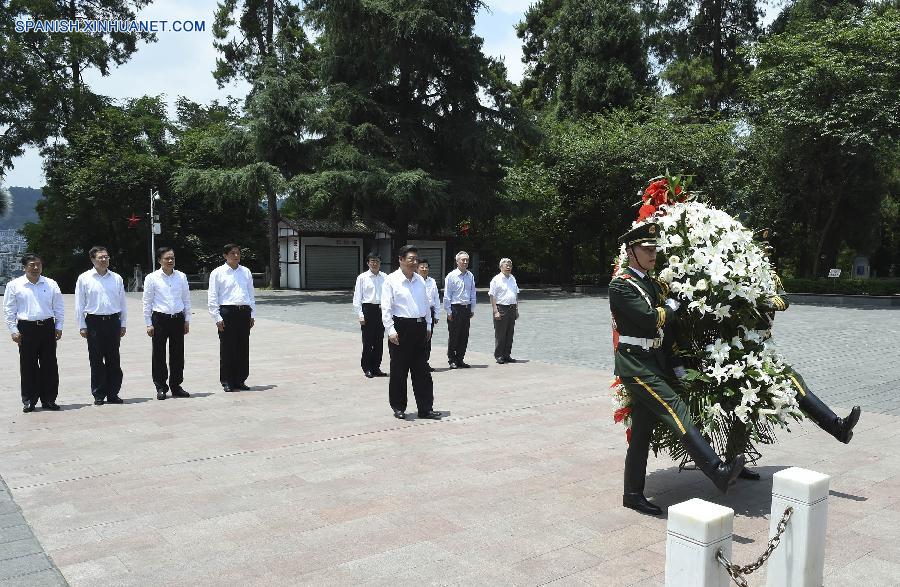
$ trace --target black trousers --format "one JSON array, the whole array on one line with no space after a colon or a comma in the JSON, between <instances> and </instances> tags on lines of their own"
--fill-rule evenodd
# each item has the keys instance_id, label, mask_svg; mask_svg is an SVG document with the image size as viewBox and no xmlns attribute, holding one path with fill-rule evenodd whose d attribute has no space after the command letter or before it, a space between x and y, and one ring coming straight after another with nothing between
<instances>
[{"instance_id":1,"label":"black trousers","mask_svg":"<svg viewBox=\"0 0 900 587\"><path fill-rule=\"evenodd\" d=\"M427 341L426 345L425 358L427 364L430 360L431 353L432 347L432 343L433 337ZM436 312L434 308L431 308L432 324L432 334L434 330L434 326L436 323L435 319L436 317Z\"/></svg>"},{"instance_id":2,"label":"black trousers","mask_svg":"<svg viewBox=\"0 0 900 587\"><path fill-rule=\"evenodd\" d=\"M448 362L458 364L464 361L464 357L466 352L468 342L472 312L468 304L452 304L452 320L447 320L449 334L448 341Z\"/></svg>"},{"instance_id":3,"label":"black trousers","mask_svg":"<svg viewBox=\"0 0 900 587\"><path fill-rule=\"evenodd\" d=\"M249 340L251 311L249 306L220 306L220 314L224 322L224 330L218 333L220 344L220 384L232 386L244 384L249 374Z\"/></svg>"},{"instance_id":4,"label":"black trousers","mask_svg":"<svg viewBox=\"0 0 900 587\"><path fill-rule=\"evenodd\" d=\"M633 400L631 416L631 437L627 449L624 470L624 493L644 493L648 456L652 434L657 421L652 411L639 402Z\"/></svg>"},{"instance_id":5,"label":"black trousers","mask_svg":"<svg viewBox=\"0 0 900 587\"><path fill-rule=\"evenodd\" d=\"M399 338L399 345L389 343L390 367L389 390L389 401L393 410L405 411L407 406L407 376L411 375L413 390L419 415L425 415L433 409L433 383L431 374L426 365L425 353L427 325L424 321L418 322L414 319L409 319L394 317L394 326Z\"/></svg>"},{"instance_id":6,"label":"black trousers","mask_svg":"<svg viewBox=\"0 0 900 587\"><path fill-rule=\"evenodd\" d=\"M362 304L365 325L361 325L362 345L361 366L362 370L376 372L380 371L383 353L384 328L382 318L380 304Z\"/></svg>"},{"instance_id":7,"label":"black trousers","mask_svg":"<svg viewBox=\"0 0 900 587\"><path fill-rule=\"evenodd\" d=\"M42 405L53 403L57 400L59 379L56 352L55 323L53 319L47 319L39 323L31 321L18 321L17 327L21 336L19 346L21 389L22 402L26 405L35 405L39 399Z\"/></svg>"},{"instance_id":8,"label":"black trousers","mask_svg":"<svg viewBox=\"0 0 900 587\"><path fill-rule=\"evenodd\" d=\"M154 331L152 338L152 378L156 388L165 390L180 388L183 381L184 363L184 331L185 317L183 312L174 315L152 312L151 321ZM167 369L166 356L166 350L167 342L169 349L169 364Z\"/></svg>"},{"instance_id":9,"label":"black trousers","mask_svg":"<svg viewBox=\"0 0 900 587\"><path fill-rule=\"evenodd\" d=\"M91 392L95 399L117 398L121 389L123 374L120 365L121 322L118 314L100 316L88 314L85 318L88 335L87 339L91 374Z\"/></svg>"},{"instance_id":10,"label":"black trousers","mask_svg":"<svg viewBox=\"0 0 900 587\"><path fill-rule=\"evenodd\" d=\"M493 323L495 334L495 348L494 355L496 359L510 357L514 334L515 324L517 317L517 305L499 305L498 303L497 308L500 315L500 320L494 319Z\"/></svg>"}]
</instances>

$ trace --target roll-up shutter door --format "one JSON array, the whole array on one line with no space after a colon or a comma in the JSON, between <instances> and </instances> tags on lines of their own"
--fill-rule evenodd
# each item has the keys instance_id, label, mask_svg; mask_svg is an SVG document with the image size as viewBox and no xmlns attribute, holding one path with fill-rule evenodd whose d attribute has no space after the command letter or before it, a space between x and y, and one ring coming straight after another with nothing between
<instances>
[{"instance_id":1,"label":"roll-up shutter door","mask_svg":"<svg viewBox=\"0 0 900 587\"><path fill-rule=\"evenodd\" d=\"M435 279L439 289L443 290L445 278L443 252L441 248L420 248L418 250L418 258L429 260L429 276Z\"/></svg>"},{"instance_id":2,"label":"roll-up shutter door","mask_svg":"<svg viewBox=\"0 0 900 587\"><path fill-rule=\"evenodd\" d=\"M305 245L305 266L306 288L311 289L353 289L356 278L362 271L362 266L360 248L355 246L339 246Z\"/></svg>"}]
</instances>

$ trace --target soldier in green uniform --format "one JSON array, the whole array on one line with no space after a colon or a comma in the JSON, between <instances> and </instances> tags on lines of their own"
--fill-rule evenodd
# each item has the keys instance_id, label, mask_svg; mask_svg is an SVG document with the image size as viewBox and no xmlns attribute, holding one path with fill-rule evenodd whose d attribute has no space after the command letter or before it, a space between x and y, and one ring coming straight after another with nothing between
<instances>
[{"instance_id":1,"label":"soldier in green uniform","mask_svg":"<svg viewBox=\"0 0 900 587\"><path fill-rule=\"evenodd\" d=\"M723 462L693 424L688 407L675 391L679 383L672 369L663 336L666 325L674 321L679 301L666 298L669 290L650 276L656 261L656 239L658 227L651 223L643 223L620 237L619 242L626 244L629 267L614 277L609 286L609 300L615 328L619 334L615 358L615 372L632 398L631 407L632 432L625 463L623 506L652 515L661 515L661 509L647 500L644 495L647 459L653 429L657 422L663 423L679 438L699 469L703 471L720 491L725 492L744 467L745 458L741 453L728 463Z\"/></svg>"},{"instance_id":2,"label":"soldier in green uniform","mask_svg":"<svg viewBox=\"0 0 900 587\"><path fill-rule=\"evenodd\" d=\"M788 365L784 371L797 390L795 395L801 411L821 428L843 443L849 443L853 436L853 429L858 422L861 412L860 406L854 406L846 418L839 417L819 398L808 388L800 374ZM763 341L770 339L776 312L784 311L791 305L779 277L773 270L772 275L776 289L775 295L771 296L759 310L759 317L755 325L756 332ZM770 229L763 229L754 233L754 238L771 254L772 248L769 242L771 235ZM743 479L758 480L761 476L756 472L746 468L739 474ZM729 449L728 454L735 452Z\"/></svg>"}]
</instances>

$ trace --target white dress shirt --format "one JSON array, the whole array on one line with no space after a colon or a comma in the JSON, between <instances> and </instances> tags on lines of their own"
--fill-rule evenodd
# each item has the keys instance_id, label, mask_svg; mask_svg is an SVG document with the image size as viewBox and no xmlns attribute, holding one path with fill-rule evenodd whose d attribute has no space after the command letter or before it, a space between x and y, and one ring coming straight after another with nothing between
<instances>
[{"instance_id":1,"label":"white dress shirt","mask_svg":"<svg viewBox=\"0 0 900 587\"><path fill-rule=\"evenodd\" d=\"M80 329L86 329L85 315L89 314L96 315L109 315L119 313L121 327L125 328L127 312L123 279L115 272L108 270L102 276L93 268L79 275L76 283L75 292L75 309Z\"/></svg>"},{"instance_id":2,"label":"white dress shirt","mask_svg":"<svg viewBox=\"0 0 900 587\"><path fill-rule=\"evenodd\" d=\"M489 295L495 299L495 303L499 305L513 305L517 304L517 298L519 291L515 277L511 273L508 278L501 272L492 278L489 288Z\"/></svg>"},{"instance_id":3,"label":"white dress shirt","mask_svg":"<svg viewBox=\"0 0 900 587\"><path fill-rule=\"evenodd\" d=\"M427 296L425 282L421 276L414 272L411 279L407 279L401 269L397 269L385 278L381 295L381 303L382 319L389 336L396 334L393 317L414 318L424 318L430 330L432 321L429 301Z\"/></svg>"},{"instance_id":4,"label":"white dress shirt","mask_svg":"<svg viewBox=\"0 0 900 587\"><path fill-rule=\"evenodd\" d=\"M36 283L31 283L24 275L10 281L6 287L4 295L4 307L6 322L11 334L18 333L17 320L34 321L51 318L55 319L55 330L63 331L64 309L63 298L59 287L55 280L41 276Z\"/></svg>"},{"instance_id":5,"label":"white dress shirt","mask_svg":"<svg viewBox=\"0 0 900 587\"><path fill-rule=\"evenodd\" d=\"M190 323L190 313L191 309L190 300L189 285L185 274L177 270L173 270L171 275L167 275L162 269L158 269L145 277L143 294L142 298L144 319L147 326L152 326L152 312L157 312L172 315L183 312L185 321Z\"/></svg>"},{"instance_id":6,"label":"white dress shirt","mask_svg":"<svg viewBox=\"0 0 900 587\"><path fill-rule=\"evenodd\" d=\"M362 307L363 304L380 304L380 298L383 285L387 275L380 271L376 274L369 270L357 277L354 291L353 302L353 306L354 310L360 319L364 318Z\"/></svg>"},{"instance_id":7,"label":"white dress shirt","mask_svg":"<svg viewBox=\"0 0 900 587\"><path fill-rule=\"evenodd\" d=\"M249 269L240 265L234 270L226 262L212 271L209 278L208 301L208 310L215 323L222 321L219 306L234 305L248 305L251 309L251 318L255 318L256 309L252 276Z\"/></svg>"},{"instance_id":8,"label":"white dress shirt","mask_svg":"<svg viewBox=\"0 0 900 587\"><path fill-rule=\"evenodd\" d=\"M452 314L452 305L457 304L470 305L470 311L474 313L476 301L476 293L473 273L467 270L463 274L458 268L448 273L445 279L444 300L444 306L447 314Z\"/></svg>"},{"instance_id":9,"label":"white dress shirt","mask_svg":"<svg viewBox=\"0 0 900 587\"><path fill-rule=\"evenodd\" d=\"M439 312L441 306L440 295L436 282L430 275L425 281L426 288L426 292L429 302L430 307L434 309L435 312Z\"/></svg>"}]
</instances>

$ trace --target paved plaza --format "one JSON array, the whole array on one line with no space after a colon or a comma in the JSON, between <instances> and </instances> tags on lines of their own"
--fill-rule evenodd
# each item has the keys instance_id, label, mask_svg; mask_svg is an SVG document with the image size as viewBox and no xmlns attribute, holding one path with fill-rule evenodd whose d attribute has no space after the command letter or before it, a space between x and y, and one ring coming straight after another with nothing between
<instances>
[{"instance_id":1,"label":"paved plaza","mask_svg":"<svg viewBox=\"0 0 900 587\"><path fill-rule=\"evenodd\" d=\"M473 369L446 370L446 324L438 324L433 353L436 409L445 413L444 421L395 420L387 403L387 379L364 379L359 368L359 332L347 292L261 292L251 343L251 391L225 394L218 385L218 341L205 307L205 292L194 292L194 324L186 344L186 386L193 398L157 401L150 377L150 340L144 333L138 294L129 294L129 332L123 341L124 405L92 406L85 342L76 334L72 296L66 296L67 328L59 348L62 411L21 414L17 353L8 338L0 364L5 375L0 386L0 585L501 585L663 585L666 519L643 516L620 506L625 444L623 429L612 422L610 324L607 300L603 297L534 290L523 293L513 355L525 363L495 365L489 303L477 308L467 360ZM808 423L797 426L763 451L761 482L740 481L727 496L719 496L700 472L680 471L668 457L651 458L647 491L662 508L698 496L736 510L734 560L745 565L763 551L767 537L772 473L793 465L831 474L825 583L830 586L900 585L900 310L795 306L777 318L776 335L784 353L812 387L842 415L856 402L864 411L853 442L846 447ZM752 585L765 585L765 567L749 579Z\"/></svg>"}]
</instances>

